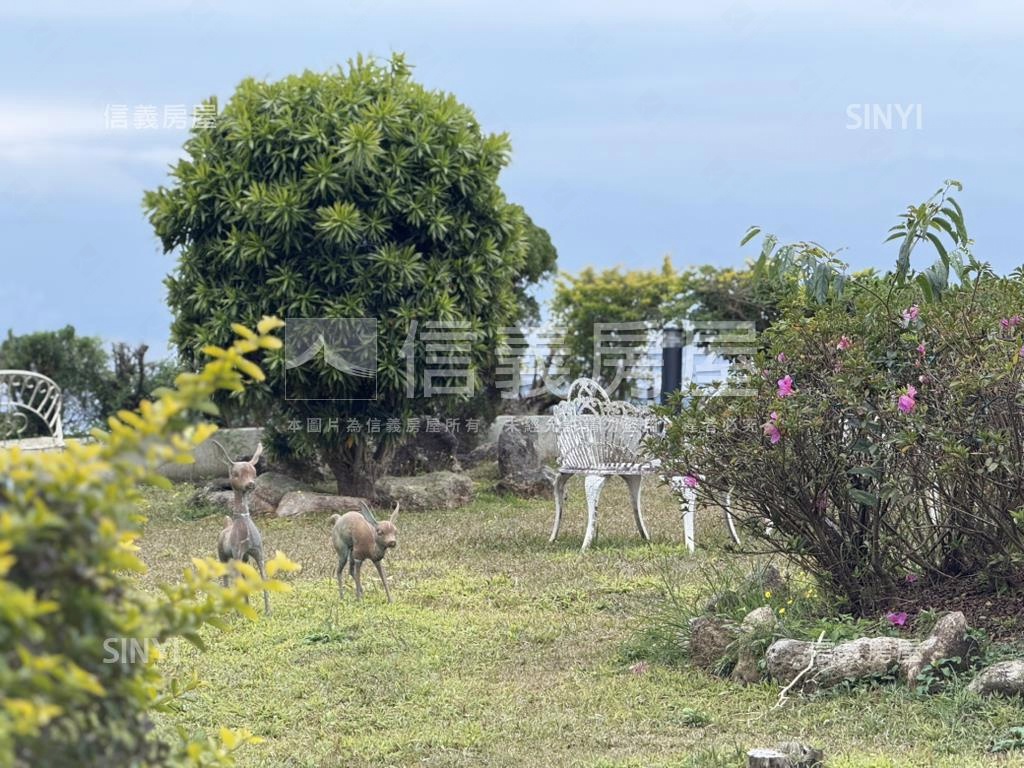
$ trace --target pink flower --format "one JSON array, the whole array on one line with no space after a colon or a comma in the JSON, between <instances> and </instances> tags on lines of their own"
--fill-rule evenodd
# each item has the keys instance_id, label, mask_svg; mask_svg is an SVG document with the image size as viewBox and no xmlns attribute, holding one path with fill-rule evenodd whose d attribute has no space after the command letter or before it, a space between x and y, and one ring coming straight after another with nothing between
<instances>
[{"instance_id":1,"label":"pink flower","mask_svg":"<svg viewBox=\"0 0 1024 768\"><path fill-rule=\"evenodd\" d=\"M919 578L917 574L913 573L907 573L905 577L905 581L909 584L913 584L917 582Z\"/></svg>"},{"instance_id":2,"label":"pink flower","mask_svg":"<svg viewBox=\"0 0 1024 768\"><path fill-rule=\"evenodd\" d=\"M901 611L899 612L889 612L886 616L891 625L898 627L904 627L908 619L908 613Z\"/></svg>"},{"instance_id":3,"label":"pink flower","mask_svg":"<svg viewBox=\"0 0 1024 768\"><path fill-rule=\"evenodd\" d=\"M839 341L837 345L837 350L844 351L849 348L852 344L852 342L847 336L843 335Z\"/></svg>"},{"instance_id":4,"label":"pink flower","mask_svg":"<svg viewBox=\"0 0 1024 768\"><path fill-rule=\"evenodd\" d=\"M1019 315L1015 315L1008 318L1004 318L1000 320L1000 327L1005 331L1012 329L1024 323L1024 318Z\"/></svg>"},{"instance_id":5,"label":"pink flower","mask_svg":"<svg viewBox=\"0 0 1024 768\"><path fill-rule=\"evenodd\" d=\"M783 363L787 362L788 358L785 354L784 352L779 352L776 358L779 363Z\"/></svg>"},{"instance_id":6,"label":"pink flower","mask_svg":"<svg viewBox=\"0 0 1024 768\"><path fill-rule=\"evenodd\" d=\"M917 350L918 354L922 357L924 357L926 353L926 347L923 342L918 345Z\"/></svg>"},{"instance_id":7,"label":"pink flower","mask_svg":"<svg viewBox=\"0 0 1024 768\"><path fill-rule=\"evenodd\" d=\"M906 327L911 323L917 320L919 315L919 307L915 304L902 312L903 326Z\"/></svg>"},{"instance_id":8,"label":"pink flower","mask_svg":"<svg viewBox=\"0 0 1024 768\"><path fill-rule=\"evenodd\" d=\"M779 418L779 413L773 410L770 414L770 420L761 426L765 435L769 438L771 444L777 444L781 439L781 433L777 425Z\"/></svg>"},{"instance_id":9,"label":"pink flower","mask_svg":"<svg viewBox=\"0 0 1024 768\"><path fill-rule=\"evenodd\" d=\"M913 410L916 405L916 399L917 389L911 385L908 386L905 394L899 396L898 401L898 409L905 414L909 414Z\"/></svg>"},{"instance_id":10,"label":"pink flower","mask_svg":"<svg viewBox=\"0 0 1024 768\"><path fill-rule=\"evenodd\" d=\"M794 394L793 380L790 375L787 375L783 378L778 380L777 384L778 386L778 396L782 398L790 396Z\"/></svg>"},{"instance_id":11,"label":"pink flower","mask_svg":"<svg viewBox=\"0 0 1024 768\"><path fill-rule=\"evenodd\" d=\"M692 474L688 474L683 477L683 482L686 487L691 488L696 488L699 483L698 478Z\"/></svg>"}]
</instances>

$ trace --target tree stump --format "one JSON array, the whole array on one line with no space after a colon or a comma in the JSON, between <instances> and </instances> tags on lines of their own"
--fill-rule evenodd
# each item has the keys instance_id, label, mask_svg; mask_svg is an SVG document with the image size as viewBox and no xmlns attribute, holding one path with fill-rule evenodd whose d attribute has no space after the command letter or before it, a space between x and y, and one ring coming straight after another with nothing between
<instances>
[{"instance_id":1,"label":"tree stump","mask_svg":"<svg viewBox=\"0 0 1024 768\"><path fill-rule=\"evenodd\" d=\"M747 768L792 768L792 764L789 758L785 753L772 749L752 749L747 754Z\"/></svg>"}]
</instances>

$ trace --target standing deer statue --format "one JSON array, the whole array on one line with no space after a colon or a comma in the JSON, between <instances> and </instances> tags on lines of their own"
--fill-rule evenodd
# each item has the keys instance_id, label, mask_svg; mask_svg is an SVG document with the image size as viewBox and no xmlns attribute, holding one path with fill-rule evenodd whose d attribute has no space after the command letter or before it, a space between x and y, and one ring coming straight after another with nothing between
<instances>
[{"instance_id":1,"label":"standing deer statue","mask_svg":"<svg viewBox=\"0 0 1024 768\"><path fill-rule=\"evenodd\" d=\"M381 563L388 550L397 546L397 522L399 507L397 503L388 521L378 522L372 511L365 503L361 501L361 511L352 511L341 515L335 514L330 517L332 528L332 541L338 555L337 577L339 592L339 598L343 598L343 587L344 569L347 562L355 583L357 601L362 598L361 569L363 562L368 559L372 561L382 581L388 602L392 601L386 577Z\"/></svg>"},{"instance_id":2,"label":"standing deer statue","mask_svg":"<svg viewBox=\"0 0 1024 768\"><path fill-rule=\"evenodd\" d=\"M254 561L262 578L266 579L262 538L260 533L250 515L250 497L255 487L257 474L256 466L262 454L263 447L260 443L249 461L235 461L218 441L212 441L219 447L226 457L229 468L229 482L234 494L231 516L225 518L225 527L218 536L217 553L220 562L225 563L235 560L241 562ZM264 590L263 594L266 615L271 613L268 592ZM224 587L229 582L226 574L223 578Z\"/></svg>"}]
</instances>

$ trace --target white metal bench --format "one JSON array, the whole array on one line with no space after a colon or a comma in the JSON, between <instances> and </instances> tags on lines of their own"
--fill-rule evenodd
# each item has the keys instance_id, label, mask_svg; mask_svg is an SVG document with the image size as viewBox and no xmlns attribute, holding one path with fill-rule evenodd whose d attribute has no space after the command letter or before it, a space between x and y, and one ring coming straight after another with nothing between
<instances>
[{"instance_id":1,"label":"white metal bench","mask_svg":"<svg viewBox=\"0 0 1024 768\"><path fill-rule=\"evenodd\" d=\"M0 449L16 447L28 451L61 450L64 446L62 415L62 397L60 387L50 378L35 372L19 370L0 370ZM36 429L29 429L36 424ZM36 432L45 433L39 436Z\"/></svg>"}]
</instances>

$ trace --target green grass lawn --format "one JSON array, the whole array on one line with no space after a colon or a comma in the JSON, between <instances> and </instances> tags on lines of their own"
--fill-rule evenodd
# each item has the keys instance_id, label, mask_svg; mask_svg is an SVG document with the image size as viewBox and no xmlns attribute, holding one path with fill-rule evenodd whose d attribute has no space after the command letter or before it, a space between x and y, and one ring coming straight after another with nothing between
<instances>
[{"instance_id":1,"label":"green grass lawn","mask_svg":"<svg viewBox=\"0 0 1024 768\"><path fill-rule=\"evenodd\" d=\"M829 766L956 766L1024 764L986 754L987 745L1024 720L1020 705L976 700L959 691L927 699L895 687L876 687L806 698L779 711L776 685L742 687L689 668L652 663L637 671L627 649L659 605L666 582L696 591L710 551L720 546L725 532L716 514L700 518L697 557L686 553L676 506L653 481L645 487L653 545L642 544L633 528L622 483L610 482L603 499L600 535L593 550L580 554L584 514L581 481L571 484L568 513L559 543L547 544L553 504L482 494L472 507L454 512L402 514L398 548L385 560L395 602L387 604L373 567L364 568L365 601L356 604L349 579L344 602L339 601L334 576L335 560L324 517L259 521L270 556L278 548L303 565L289 594L272 595L273 616L253 622L234 617L226 631L208 630L205 654L184 643L173 645L162 662L166 675L199 676L208 684L189 695L180 711L159 721L158 728L214 731L221 725L250 729L264 741L244 748L241 766L637 766L740 766L746 749L795 738L825 749ZM184 503L191 488L150 494L150 521L140 542L150 584L175 579L193 556L212 554L222 515L195 519Z\"/></svg>"}]
</instances>

